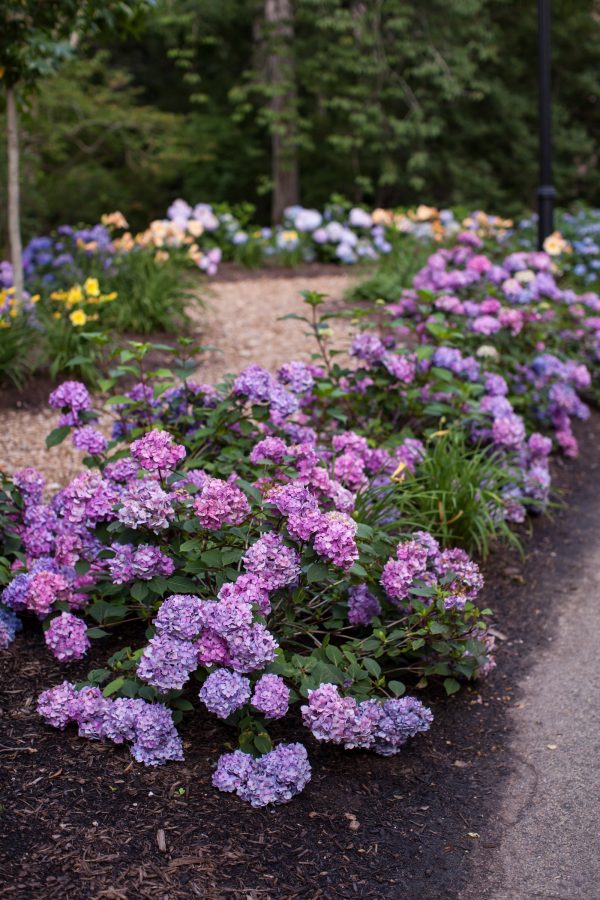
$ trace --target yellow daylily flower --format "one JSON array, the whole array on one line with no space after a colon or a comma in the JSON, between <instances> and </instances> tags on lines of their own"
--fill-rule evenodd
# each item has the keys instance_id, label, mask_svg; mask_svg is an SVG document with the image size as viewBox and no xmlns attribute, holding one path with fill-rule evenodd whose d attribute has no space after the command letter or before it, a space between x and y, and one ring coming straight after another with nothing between
<instances>
[{"instance_id":1,"label":"yellow daylily flower","mask_svg":"<svg viewBox=\"0 0 600 900\"><path fill-rule=\"evenodd\" d=\"M390 476L390 480L397 482L400 482L404 480L406 474L407 464L403 462L400 462L394 473Z\"/></svg>"},{"instance_id":2,"label":"yellow daylily flower","mask_svg":"<svg viewBox=\"0 0 600 900\"><path fill-rule=\"evenodd\" d=\"M67 294L66 301L68 306L72 306L77 304L83 301L84 297L83 292L80 285L76 285L69 289Z\"/></svg>"},{"instance_id":3,"label":"yellow daylily flower","mask_svg":"<svg viewBox=\"0 0 600 900\"><path fill-rule=\"evenodd\" d=\"M86 324L87 320L87 316L83 310L75 310L70 314L69 318L72 324L76 326L82 326Z\"/></svg>"},{"instance_id":4,"label":"yellow daylily flower","mask_svg":"<svg viewBox=\"0 0 600 900\"><path fill-rule=\"evenodd\" d=\"M96 297L100 296L100 290L99 283L97 278L88 277L84 283L84 290L89 296Z\"/></svg>"}]
</instances>

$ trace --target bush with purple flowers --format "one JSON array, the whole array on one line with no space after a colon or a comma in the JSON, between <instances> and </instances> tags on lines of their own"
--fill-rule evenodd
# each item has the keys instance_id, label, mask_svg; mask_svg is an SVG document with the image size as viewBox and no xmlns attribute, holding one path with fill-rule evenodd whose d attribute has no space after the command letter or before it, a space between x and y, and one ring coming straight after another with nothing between
<instances>
[{"instance_id":1,"label":"bush with purple flowers","mask_svg":"<svg viewBox=\"0 0 600 900\"><path fill-rule=\"evenodd\" d=\"M101 442L95 428L99 413L83 385L67 381L50 398L60 418L50 444L71 436L85 453L88 469L48 500L37 473L27 468L2 484L0 511L7 558L0 637L6 645L15 634L15 614L43 621L47 643L61 661L79 660L90 642L112 637L113 655L79 687L65 683L42 694L39 713L56 728L75 722L82 736L129 744L136 760L152 765L183 757L175 725L196 706L238 731L239 749L220 758L213 783L256 806L287 801L311 778L306 750L299 744L273 746L270 731L299 703L304 724L315 739L389 756L430 727L432 716L424 702L406 692L439 680L451 694L466 680L486 675L494 666L494 640L487 611L477 606L484 579L469 549L485 553L494 538L511 536L510 526L548 504L550 487L549 456L554 445L575 454L572 420L588 415L584 400L596 370L588 370L592 325L584 326L580 354L565 331L568 318L584 321L597 302L559 290L544 254L510 255L500 262L479 252L477 235L470 233L453 250L439 249L394 306L376 311L354 339L346 362L331 348L320 294L306 293L307 322L321 354L314 363L288 363L273 374L254 364L215 388L193 381L194 351L185 340L179 345L176 378L166 370L146 371L147 345L130 345L104 384L113 421L112 439ZM123 622L130 623L131 646L118 641Z\"/></svg>"}]
</instances>

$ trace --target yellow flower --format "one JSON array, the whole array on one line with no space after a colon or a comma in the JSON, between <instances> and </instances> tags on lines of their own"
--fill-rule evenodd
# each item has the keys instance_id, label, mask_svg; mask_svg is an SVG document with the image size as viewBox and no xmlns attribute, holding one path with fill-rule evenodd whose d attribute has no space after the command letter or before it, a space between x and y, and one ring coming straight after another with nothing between
<instances>
[{"instance_id":1,"label":"yellow flower","mask_svg":"<svg viewBox=\"0 0 600 900\"><path fill-rule=\"evenodd\" d=\"M86 314L81 310L76 310L71 313L69 317L72 324L76 326L82 326L86 324L87 318Z\"/></svg>"},{"instance_id":2,"label":"yellow flower","mask_svg":"<svg viewBox=\"0 0 600 900\"><path fill-rule=\"evenodd\" d=\"M297 231L293 230L286 230L282 232L282 237L285 242L293 241L297 239L298 235Z\"/></svg>"},{"instance_id":3,"label":"yellow flower","mask_svg":"<svg viewBox=\"0 0 600 900\"><path fill-rule=\"evenodd\" d=\"M114 300L118 297L118 293L114 291L102 296L101 299L102 301L109 302Z\"/></svg>"},{"instance_id":4,"label":"yellow flower","mask_svg":"<svg viewBox=\"0 0 600 900\"><path fill-rule=\"evenodd\" d=\"M31 296L30 301L35 304L35 303L39 302L40 298L40 294L36 294Z\"/></svg>"},{"instance_id":5,"label":"yellow flower","mask_svg":"<svg viewBox=\"0 0 600 900\"><path fill-rule=\"evenodd\" d=\"M89 296L96 297L100 295L100 289L98 279L90 277L84 282L84 290Z\"/></svg>"},{"instance_id":6,"label":"yellow flower","mask_svg":"<svg viewBox=\"0 0 600 900\"><path fill-rule=\"evenodd\" d=\"M72 306L77 304L83 301L84 297L82 290L80 285L76 285L69 289L67 294L66 301L68 306Z\"/></svg>"},{"instance_id":7,"label":"yellow flower","mask_svg":"<svg viewBox=\"0 0 600 900\"><path fill-rule=\"evenodd\" d=\"M403 481L406 475L406 471L407 467L406 463L400 462L393 474L390 476L390 480L397 482Z\"/></svg>"}]
</instances>

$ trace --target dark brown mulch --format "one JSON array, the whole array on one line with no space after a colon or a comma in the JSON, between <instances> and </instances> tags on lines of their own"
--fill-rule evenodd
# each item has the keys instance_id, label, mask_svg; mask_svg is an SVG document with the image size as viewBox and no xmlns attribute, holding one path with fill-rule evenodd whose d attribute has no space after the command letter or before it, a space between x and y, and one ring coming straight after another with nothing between
<instances>
[{"instance_id":1,"label":"dark brown mulch","mask_svg":"<svg viewBox=\"0 0 600 900\"><path fill-rule=\"evenodd\" d=\"M3 807L0 822L0 895L12 898L228 898L383 898L429 900L456 897L473 876L470 859L475 840L483 851L493 845L493 828L505 784L511 775L508 712L520 680L536 651L551 638L560 594L541 591L550 571L556 585L572 576L573 560L586 539L590 513L600 502L600 481L594 473L600 436L600 416L595 416L582 435L582 459L577 463L557 463L554 479L568 492L569 506L536 524L533 538L526 538L526 559L501 551L487 565L486 602L496 610L497 628L507 638L500 642L498 670L485 682L446 700L439 694L428 695L437 718L430 733L414 740L396 758L389 759L317 745L299 726L283 727L280 736L305 740L313 763L313 780L302 795L288 805L271 810L251 810L233 796L216 793L209 783L213 766L228 737L226 729L198 712L181 729L186 744L186 762L149 770L132 762L126 749L77 738L71 729L61 733L43 726L34 711L36 693L64 678L64 670L50 660L37 633L28 630L0 660L4 712L0 721L0 759Z\"/></svg>"}]
</instances>

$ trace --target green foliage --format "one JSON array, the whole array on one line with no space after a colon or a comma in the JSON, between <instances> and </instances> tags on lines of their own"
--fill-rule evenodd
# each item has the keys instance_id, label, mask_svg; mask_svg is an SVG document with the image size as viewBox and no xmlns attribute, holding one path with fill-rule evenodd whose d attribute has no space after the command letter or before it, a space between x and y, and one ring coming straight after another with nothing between
<instances>
[{"instance_id":1,"label":"green foliage","mask_svg":"<svg viewBox=\"0 0 600 900\"><path fill-rule=\"evenodd\" d=\"M118 294L117 301L107 307L104 321L107 329L122 333L132 333L149 334L159 332L177 333L186 327L188 321L184 306L186 301L201 302L196 294L182 286L182 267L173 256L161 263L156 263L151 252L135 251L120 255L115 263L115 274L103 281Z\"/></svg>"},{"instance_id":2,"label":"green foliage","mask_svg":"<svg viewBox=\"0 0 600 900\"><path fill-rule=\"evenodd\" d=\"M135 226L162 212L176 195L214 202L247 199L257 204L260 220L267 221L271 180L270 139L275 130L293 125L298 146L302 202L322 208L333 190L374 205L408 205L425 200L442 205L461 203L516 214L532 204L537 169L536 9L510 0L459 0L455 3L390 0L348 5L344 0L295 0L294 9L293 67L286 74L286 91L294 80L296 100L285 107L286 121L274 114L267 77L262 5L251 0L162 0L154 6L137 38L110 38L109 61L96 55L102 44L102 21L93 18L93 45L82 37L77 64L69 63L54 76L48 68L40 85L43 95L26 124L27 214L39 222L37 231L57 223L61 212L70 220L96 221L101 210L122 207ZM600 26L592 0L558 0L553 6L553 103L556 183L563 203L584 195L593 203L600 203L600 178L594 156L600 133L598 74L600 67ZM31 5L48 9L94 6L94 15L134 3L76 4L34 1Z\"/></svg>"},{"instance_id":3,"label":"green foliage","mask_svg":"<svg viewBox=\"0 0 600 900\"><path fill-rule=\"evenodd\" d=\"M17 387L22 387L33 366L32 349L32 344L36 334L25 314L20 313L14 318L0 318L0 384L11 384Z\"/></svg>"},{"instance_id":4,"label":"green foliage","mask_svg":"<svg viewBox=\"0 0 600 900\"><path fill-rule=\"evenodd\" d=\"M459 546L484 558L488 555L491 541L501 540L520 547L519 540L504 518L505 504L501 493L514 482L514 477L489 448L475 447L469 443L463 430L455 428L435 433L429 440L426 453L414 476L407 472L393 488L387 488L382 492L375 491L375 512L377 516L387 516L389 509L396 518L398 527L427 530L436 536L445 547ZM368 495L362 501L367 508L373 499Z\"/></svg>"},{"instance_id":5,"label":"green foliage","mask_svg":"<svg viewBox=\"0 0 600 900\"><path fill-rule=\"evenodd\" d=\"M411 284L414 276L425 263L433 248L431 243L406 235L400 235L394 239L392 251L387 256L383 256L372 271L362 280L348 289L345 296L352 301L368 301L380 299L390 302L397 301L404 289Z\"/></svg>"}]
</instances>

